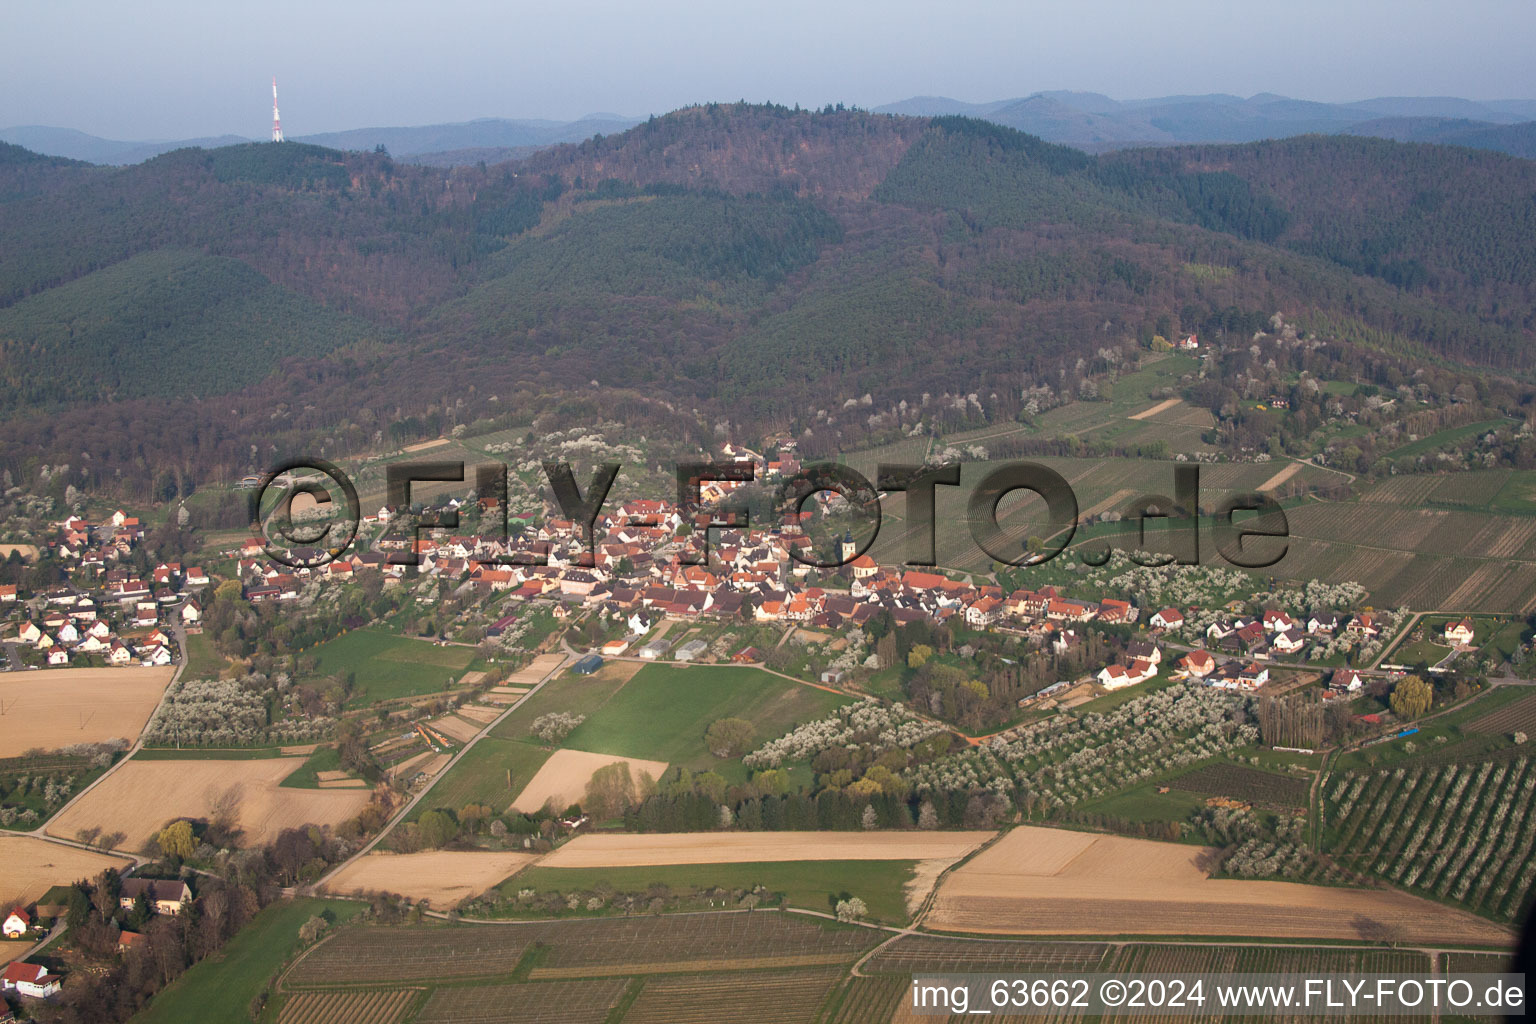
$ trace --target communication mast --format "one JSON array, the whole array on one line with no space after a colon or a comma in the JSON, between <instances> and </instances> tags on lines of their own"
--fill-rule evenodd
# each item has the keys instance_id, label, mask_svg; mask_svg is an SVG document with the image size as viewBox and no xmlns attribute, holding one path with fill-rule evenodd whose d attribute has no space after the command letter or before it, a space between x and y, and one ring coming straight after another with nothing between
<instances>
[{"instance_id":1,"label":"communication mast","mask_svg":"<svg viewBox=\"0 0 1536 1024\"><path fill-rule=\"evenodd\" d=\"M272 82L273 109L272 142L283 142L283 136L278 109L277 96L277 83L274 75Z\"/></svg>"}]
</instances>

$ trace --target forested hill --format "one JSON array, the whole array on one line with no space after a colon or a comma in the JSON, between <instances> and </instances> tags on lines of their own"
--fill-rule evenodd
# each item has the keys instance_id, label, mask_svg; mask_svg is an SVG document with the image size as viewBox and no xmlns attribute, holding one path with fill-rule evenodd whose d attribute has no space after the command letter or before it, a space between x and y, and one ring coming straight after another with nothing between
<instances>
[{"instance_id":1,"label":"forested hill","mask_svg":"<svg viewBox=\"0 0 1536 1024\"><path fill-rule=\"evenodd\" d=\"M121 170L80 165L0 146L0 448L37 461L94 438L99 461L144 462L144 445L122 440L123 422L163 422L167 408L197 437L198 474L206 478L243 472L251 434L271 435L273 407L303 410L288 427L296 437L322 432L343 450L410 416L429 429L496 410L490 397L540 402L589 393L593 383L752 424L797 427L813 412L868 393L888 402L931 394L1011 393L1043 381L1061 389L1102 365L1104 346L1195 330L1215 340L1244 338L1277 311L1336 336L1421 357L1528 373L1536 348L1536 163L1495 153L1343 136L1091 156L984 121L712 104L653 119L623 133L542 151L521 162L442 169L291 143L180 150ZM157 449L164 458L192 460L173 437Z\"/></svg>"}]
</instances>

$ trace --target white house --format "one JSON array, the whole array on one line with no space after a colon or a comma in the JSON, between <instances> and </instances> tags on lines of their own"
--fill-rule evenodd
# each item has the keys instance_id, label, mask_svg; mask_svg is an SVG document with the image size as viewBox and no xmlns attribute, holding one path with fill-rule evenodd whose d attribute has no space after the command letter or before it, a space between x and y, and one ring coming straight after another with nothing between
<instances>
[{"instance_id":1,"label":"white house","mask_svg":"<svg viewBox=\"0 0 1536 1024\"><path fill-rule=\"evenodd\" d=\"M1153 628L1164 629L1174 629L1183 625L1184 617L1179 610L1171 607L1162 609L1151 617L1150 624Z\"/></svg>"},{"instance_id":2,"label":"white house","mask_svg":"<svg viewBox=\"0 0 1536 1024\"><path fill-rule=\"evenodd\" d=\"M196 600L188 599L180 610L180 616L184 624L191 625L199 623L201 619L201 610L200 606Z\"/></svg>"},{"instance_id":3,"label":"white house","mask_svg":"<svg viewBox=\"0 0 1536 1024\"><path fill-rule=\"evenodd\" d=\"M1449 642L1454 644L1467 645L1471 644L1475 635L1475 631L1473 625L1469 619L1464 618L1456 622L1447 624L1444 631L1445 638Z\"/></svg>"},{"instance_id":4,"label":"white house","mask_svg":"<svg viewBox=\"0 0 1536 1024\"><path fill-rule=\"evenodd\" d=\"M68 666L69 662L69 655L68 650L62 647L55 647L47 654L47 662L50 667Z\"/></svg>"},{"instance_id":5,"label":"white house","mask_svg":"<svg viewBox=\"0 0 1536 1024\"><path fill-rule=\"evenodd\" d=\"M31 920L24 908L13 908L0 927L0 932L8 939L18 939L24 937L31 927Z\"/></svg>"},{"instance_id":6,"label":"white house","mask_svg":"<svg viewBox=\"0 0 1536 1024\"><path fill-rule=\"evenodd\" d=\"M1359 672L1352 669L1340 669L1335 672L1331 678L1329 684L1330 689L1338 692L1353 693L1359 692L1363 687L1363 681Z\"/></svg>"}]
</instances>

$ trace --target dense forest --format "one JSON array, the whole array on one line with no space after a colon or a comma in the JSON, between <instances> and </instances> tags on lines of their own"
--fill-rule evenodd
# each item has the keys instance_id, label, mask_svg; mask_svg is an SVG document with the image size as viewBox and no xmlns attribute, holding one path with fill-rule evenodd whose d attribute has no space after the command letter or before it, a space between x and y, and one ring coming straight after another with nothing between
<instances>
[{"instance_id":1,"label":"dense forest","mask_svg":"<svg viewBox=\"0 0 1536 1024\"><path fill-rule=\"evenodd\" d=\"M1278 311L1397 357L1526 375L1536 351L1536 163L1494 153L1344 136L1086 155L983 121L712 103L506 164L435 168L293 143L179 150L126 169L98 167L0 148L0 457L18 478L43 464L88 462L96 481L146 495L166 478L226 482L273 455L319 444L334 452L430 434L480 418L571 407L600 389L641 420L674 419L678 407L754 430L822 428L828 411L867 394L878 407L981 391L1011 416L1025 393L1070 393L1118 347L1190 330L1219 342L1245 339Z\"/></svg>"}]
</instances>

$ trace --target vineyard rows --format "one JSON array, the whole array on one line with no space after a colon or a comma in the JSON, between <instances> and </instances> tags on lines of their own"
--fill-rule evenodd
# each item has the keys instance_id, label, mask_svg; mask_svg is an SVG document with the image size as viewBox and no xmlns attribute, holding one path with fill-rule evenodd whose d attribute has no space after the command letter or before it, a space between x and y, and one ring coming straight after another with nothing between
<instances>
[{"instance_id":1,"label":"vineyard rows","mask_svg":"<svg viewBox=\"0 0 1536 1024\"><path fill-rule=\"evenodd\" d=\"M1384 772L1343 775L1333 780L1328 791L1328 822L1336 831L1335 856L1354 870L1374 873L1398 885L1461 904L1488 917L1509 921L1522 909L1536 876L1536 772L1529 757L1465 763L1421 765Z\"/></svg>"},{"instance_id":2,"label":"vineyard rows","mask_svg":"<svg viewBox=\"0 0 1536 1024\"><path fill-rule=\"evenodd\" d=\"M1529 735L1536 731L1536 696L1528 696L1517 702L1499 709L1477 719L1468 726L1470 731L1481 733L1511 735L1518 730Z\"/></svg>"},{"instance_id":3,"label":"vineyard rows","mask_svg":"<svg viewBox=\"0 0 1536 1024\"><path fill-rule=\"evenodd\" d=\"M360 991L301 992L290 996L283 1006L278 1018L278 1024L333 1024L342 1020L350 1024L396 1024L403 1018L412 998L418 990L367 990Z\"/></svg>"},{"instance_id":4,"label":"vineyard rows","mask_svg":"<svg viewBox=\"0 0 1536 1024\"><path fill-rule=\"evenodd\" d=\"M293 986L313 986L386 981L429 981L447 978L464 978L511 972L527 947L539 937L534 929L513 926L467 928L370 926L347 929L311 949L292 969L284 983Z\"/></svg>"},{"instance_id":5,"label":"vineyard rows","mask_svg":"<svg viewBox=\"0 0 1536 1024\"><path fill-rule=\"evenodd\" d=\"M510 985L453 987L436 989L416 1019L414 1024L601 1024L623 996L630 979L615 978L576 982L556 982Z\"/></svg>"},{"instance_id":6,"label":"vineyard rows","mask_svg":"<svg viewBox=\"0 0 1536 1024\"><path fill-rule=\"evenodd\" d=\"M1038 971L1093 971L1101 968L1111 947L1101 943L1077 942L1027 942L1003 940L960 940L934 936L905 935L882 949L864 965L864 972L871 974L887 973L904 975L916 972L949 973L972 973Z\"/></svg>"},{"instance_id":7,"label":"vineyard rows","mask_svg":"<svg viewBox=\"0 0 1536 1024\"><path fill-rule=\"evenodd\" d=\"M650 979L624 1017L625 1024L734 1024L770 1020L784 1024L814 1024L829 991L842 975L840 971L801 971L797 972L761 972L670 977Z\"/></svg>"},{"instance_id":8,"label":"vineyard rows","mask_svg":"<svg viewBox=\"0 0 1536 1024\"><path fill-rule=\"evenodd\" d=\"M1292 808L1306 806L1309 794L1309 782L1303 778L1282 775L1240 765L1216 763L1205 765L1171 779L1168 784L1173 789L1210 796L1224 796L1255 804Z\"/></svg>"}]
</instances>

